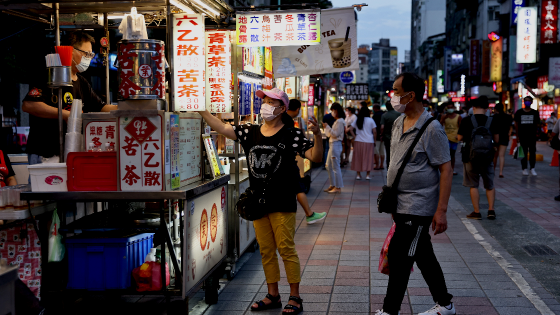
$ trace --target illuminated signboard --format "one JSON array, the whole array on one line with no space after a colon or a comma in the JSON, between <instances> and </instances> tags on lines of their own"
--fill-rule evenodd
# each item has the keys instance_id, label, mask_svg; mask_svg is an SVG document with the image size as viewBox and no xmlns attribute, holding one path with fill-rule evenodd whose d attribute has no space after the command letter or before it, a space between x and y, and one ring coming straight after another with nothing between
<instances>
[{"instance_id":1,"label":"illuminated signboard","mask_svg":"<svg viewBox=\"0 0 560 315\"><path fill-rule=\"evenodd\" d=\"M517 63L536 63L537 34L537 7L523 7L518 11L517 36Z\"/></svg>"},{"instance_id":2,"label":"illuminated signboard","mask_svg":"<svg viewBox=\"0 0 560 315\"><path fill-rule=\"evenodd\" d=\"M236 36L237 44L241 46L259 46L316 45L320 44L320 29L321 23L320 14L320 10L302 10L298 11L292 11L285 13L280 13L286 11L275 11L241 12L236 15Z\"/></svg>"},{"instance_id":3,"label":"illuminated signboard","mask_svg":"<svg viewBox=\"0 0 560 315\"><path fill-rule=\"evenodd\" d=\"M231 52L230 31L207 31L205 35L206 39L205 43L206 51L206 105L211 113L227 113L231 112Z\"/></svg>"},{"instance_id":4,"label":"illuminated signboard","mask_svg":"<svg viewBox=\"0 0 560 315\"><path fill-rule=\"evenodd\" d=\"M265 75L265 51L264 47L243 47L243 71L263 76Z\"/></svg>"},{"instance_id":5,"label":"illuminated signboard","mask_svg":"<svg viewBox=\"0 0 560 315\"><path fill-rule=\"evenodd\" d=\"M497 82L502 80L502 68L503 52L502 54L503 39L500 38L496 41L492 42L491 47L491 57L490 82Z\"/></svg>"},{"instance_id":6,"label":"illuminated signboard","mask_svg":"<svg viewBox=\"0 0 560 315\"><path fill-rule=\"evenodd\" d=\"M433 79L433 75L429 75L428 84L428 97L432 97L432 93Z\"/></svg>"},{"instance_id":7,"label":"illuminated signboard","mask_svg":"<svg viewBox=\"0 0 560 315\"><path fill-rule=\"evenodd\" d=\"M558 26L558 0L543 0L541 8L541 43L548 44L552 44L557 42Z\"/></svg>"},{"instance_id":8,"label":"illuminated signboard","mask_svg":"<svg viewBox=\"0 0 560 315\"><path fill-rule=\"evenodd\" d=\"M513 0L511 1L512 5L511 12L512 12L511 17L511 25L516 25L518 22L519 10L523 7L525 6L525 0Z\"/></svg>"},{"instance_id":9,"label":"illuminated signboard","mask_svg":"<svg viewBox=\"0 0 560 315\"><path fill-rule=\"evenodd\" d=\"M206 68L205 63L204 48L205 44L204 19L201 14L173 14L173 61L174 65L173 70L173 85L174 111L198 111L205 110L205 72Z\"/></svg>"},{"instance_id":10,"label":"illuminated signboard","mask_svg":"<svg viewBox=\"0 0 560 315\"><path fill-rule=\"evenodd\" d=\"M444 89L443 74L443 70L437 70L437 92L440 93L444 93Z\"/></svg>"}]
</instances>

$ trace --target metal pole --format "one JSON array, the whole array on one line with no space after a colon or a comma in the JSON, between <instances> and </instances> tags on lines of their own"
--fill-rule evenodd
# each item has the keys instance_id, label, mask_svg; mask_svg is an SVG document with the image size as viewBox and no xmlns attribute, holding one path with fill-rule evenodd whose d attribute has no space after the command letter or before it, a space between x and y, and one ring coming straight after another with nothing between
<instances>
[{"instance_id":1,"label":"metal pole","mask_svg":"<svg viewBox=\"0 0 560 315\"><path fill-rule=\"evenodd\" d=\"M174 111L173 95L174 91L174 87L173 80L174 76L173 53L173 27L172 23L173 19L171 11L171 5L169 0L167 0L167 16L166 25L167 47L167 56L169 67L169 72L170 74L168 84L168 88L167 111Z\"/></svg>"},{"instance_id":2,"label":"metal pole","mask_svg":"<svg viewBox=\"0 0 560 315\"><path fill-rule=\"evenodd\" d=\"M63 163L65 158L64 155L64 141L63 126L64 120L63 122L62 92L62 88L58 88L58 112L59 146L59 163ZM60 36L59 13L59 4L55 2L54 6L55 28L55 45L60 47Z\"/></svg>"},{"instance_id":3,"label":"metal pole","mask_svg":"<svg viewBox=\"0 0 560 315\"><path fill-rule=\"evenodd\" d=\"M109 74L110 68L109 59L110 43L107 48L107 53L105 57L105 70L106 80L105 84L106 96L106 104L111 104ZM108 13L103 13L104 23L105 36L109 41L108 20Z\"/></svg>"}]
</instances>

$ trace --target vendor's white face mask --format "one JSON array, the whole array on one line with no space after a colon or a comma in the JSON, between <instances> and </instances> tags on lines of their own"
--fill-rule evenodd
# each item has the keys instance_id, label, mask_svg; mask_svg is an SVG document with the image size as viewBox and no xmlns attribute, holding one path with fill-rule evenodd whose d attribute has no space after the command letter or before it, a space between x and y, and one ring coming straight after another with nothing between
<instances>
[{"instance_id":1,"label":"vendor's white face mask","mask_svg":"<svg viewBox=\"0 0 560 315\"><path fill-rule=\"evenodd\" d=\"M82 56L80 63L75 65L77 69L81 74L81 72L85 72L88 68L90 64L92 59L84 56ZM72 59L74 63L76 62Z\"/></svg>"}]
</instances>

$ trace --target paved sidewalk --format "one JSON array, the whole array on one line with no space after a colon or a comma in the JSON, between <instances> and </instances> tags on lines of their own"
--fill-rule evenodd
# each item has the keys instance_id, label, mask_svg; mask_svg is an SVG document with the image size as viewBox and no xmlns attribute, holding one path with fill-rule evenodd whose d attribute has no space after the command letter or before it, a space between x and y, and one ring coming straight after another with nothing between
<instances>
[{"instance_id":1,"label":"paved sidewalk","mask_svg":"<svg viewBox=\"0 0 560 315\"><path fill-rule=\"evenodd\" d=\"M388 215L377 213L376 198L384 182L385 172L377 172L371 181L356 181L354 172L345 169L343 194L331 195L322 191L328 184L327 172L315 170L318 174L313 182L311 191L308 196L314 212L328 211L327 220L315 225L306 225L303 211L298 211L298 226L295 239L302 267L301 295L304 300L304 314L369 314L381 307L386 288L388 277L378 272L379 252L392 222ZM463 218L470 211L452 197L448 213L449 231L433 238L434 249L443 269L458 314L560 314L560 304L510 255L483 228L480 221L469 221ZM233 280L227 283L220 295L218 304L209 307L203 314L251 314L250 306L254 301L262 299L267 292L266 283L258 251L243 265ZM426 284L416 266L402 306L401 314L416 314L433 306L433 302ZM280 291L285 304L289 295L289 288L281 260L282 277ZM281 314L279 309L258 313L271 314Z\"/></svg>"}]
</instances>

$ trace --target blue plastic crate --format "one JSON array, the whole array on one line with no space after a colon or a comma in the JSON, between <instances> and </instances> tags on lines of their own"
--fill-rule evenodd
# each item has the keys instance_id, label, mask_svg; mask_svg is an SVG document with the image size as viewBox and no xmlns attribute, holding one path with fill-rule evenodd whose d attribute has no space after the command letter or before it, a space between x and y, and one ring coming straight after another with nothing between
<instances>
[{"instance_id":1,"label":"blue plastic crate","mask_svg":"<svg viewBox=\"0 0 560 315\"><path fill-rule=\"evenodd\" d=\"M153 233L144 233L142 234L126 235L122 237L92 237L88 238L79 236L66 239L66 246L69 262L69 270L68 289L85 289L95 291L110 289L126 289L131 287L131 274L133 269L140 266L149 252L153 245Z\"/></svg>"}]
</instances>

